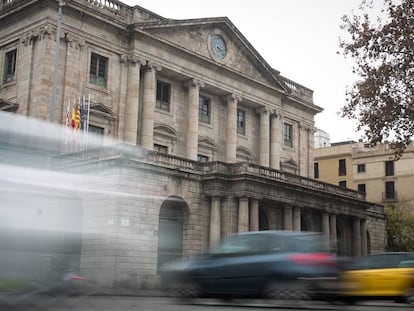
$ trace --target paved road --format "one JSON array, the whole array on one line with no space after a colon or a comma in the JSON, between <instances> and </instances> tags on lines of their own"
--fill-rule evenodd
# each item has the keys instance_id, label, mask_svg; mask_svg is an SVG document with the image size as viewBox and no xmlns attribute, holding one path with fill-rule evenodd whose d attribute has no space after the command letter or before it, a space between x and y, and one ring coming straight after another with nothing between
<instances>
[{"instance_id":1,"label":"paved road","mask_svg":"<svg viewBox=\"0 0 414 311\"><path fill-rule=\"evenodd\" d=\"M414 310L414 305L401 304L382 302L374 302L366 303L355 306L333 305L313 301L300 303L276 302L257 300L239 300L227 302L211 299L202 299L193 301L190 305L188 301L184 304L169 298L161 297L125 297L103 296L88 296L90 297L60 298L51 298L43 299L36 304L26 305L21 305L13 309L8 308L7 310L28 311L43 311L47 310L54 311L137 311L231 311L235 310L250 311L271 310L271 309L295 311L296 310L335 310L370 311L390 310L397 311Z\"/></svg>"}]
</instances>

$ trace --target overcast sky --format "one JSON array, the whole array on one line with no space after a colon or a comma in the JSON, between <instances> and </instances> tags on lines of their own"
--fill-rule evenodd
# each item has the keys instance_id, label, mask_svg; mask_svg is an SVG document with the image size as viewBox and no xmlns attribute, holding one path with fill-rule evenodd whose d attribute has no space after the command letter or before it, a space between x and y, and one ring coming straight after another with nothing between
<instances>
[{"instance_id":1,"label":"overcast sky","mask_svg":"<svg viewBox=\"0 0 414 311\"><path fill-rule=\"evenodd\" d=\"M330 133L331 142L338 142L352 139L357 140L362 136L355 132L355 121L350 120L339 117L338 112L344 104L346 87L352 84L355 79L351 72L351 61L338 54L339 48L339 38L346 35L340 28L342 16L358 9L361 0L257 0L253 1L231 0L210 0L206 1L188 0L122 0L129 5L139 5L164 17L176 19L227 16L268 63L286 77L313 90L314 94L314 103L325 110L314 118L316 127Z\"/></svg>"}]
</instances>

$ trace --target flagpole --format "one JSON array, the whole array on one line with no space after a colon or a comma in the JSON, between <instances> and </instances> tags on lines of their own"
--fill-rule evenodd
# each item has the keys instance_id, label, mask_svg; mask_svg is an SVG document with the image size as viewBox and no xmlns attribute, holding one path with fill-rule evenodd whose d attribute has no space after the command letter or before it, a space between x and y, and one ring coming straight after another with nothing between
<instances>
[{"instance_id":1,"label":"flagpole","mask_svg":"<svg viewBox=\"0 0 414 311\"><path fill-rule=\"evenodd\" d=\"M88 146L89 130L89 125L90 109L90 93L88 93L88 103L87 114L86 131L86 150Z\"/></svg>"}]
</instances>

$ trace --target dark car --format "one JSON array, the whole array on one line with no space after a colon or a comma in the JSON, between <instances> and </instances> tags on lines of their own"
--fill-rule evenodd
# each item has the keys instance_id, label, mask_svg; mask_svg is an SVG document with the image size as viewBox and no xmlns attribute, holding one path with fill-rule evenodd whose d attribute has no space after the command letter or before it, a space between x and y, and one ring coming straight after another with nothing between
<instances>
[{"instance_id":1,"label":"dark car","mask_svg":"<svg viewBox=\"0 0 414 311\"><path fill-rule=\"evenodd\" d=\"M333 277L337 273L336 258L330 254L329 243L323 234L307 232L283 231L259 231L239 234L230 236L209 252L196 258L168 263L162 267L161 272L162 287L166 290L172 291L175 296L186 297L261 297L279 299L307 299L312 282L316 279Z\"/></svg>"}]
</instances>

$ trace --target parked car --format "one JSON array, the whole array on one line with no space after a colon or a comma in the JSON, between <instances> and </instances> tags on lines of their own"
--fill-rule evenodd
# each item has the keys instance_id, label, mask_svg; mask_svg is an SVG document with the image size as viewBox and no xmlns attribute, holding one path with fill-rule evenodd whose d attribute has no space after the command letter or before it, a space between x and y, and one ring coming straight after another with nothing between
<instances>
[{"instance_id":1,"label":"parked car","mask_svg":"<svg viewBox=\"0 0 414 311\"><path fill-rule=\"evenodd\" d=\"M286 231L259 231L233 235L227 238L209 252L196 258L168 263L161 268L162 287L166 290L172 292L174 296L187 297L260 297L279 299L306 299L313 280L323 277L331 277L337 274L336 258L330 254L329 244L325 236L319 233Z\"/></svg>"},{"instance_id":2,"label":"parked car","mask_svg":"<svg viewBox=\"0 0 414 311\"><path fill-rule=\"evenodd\" d=\"M378 254L357 258L346 266L344 270L338 276L337 283L322 282L318 284L319 297L323 296L330 300L350 303L354 303L365 300L392 300L400 302L405 302L414 303L414 253L404 252L392 252Z\"/></svg>"}]
</instances>

